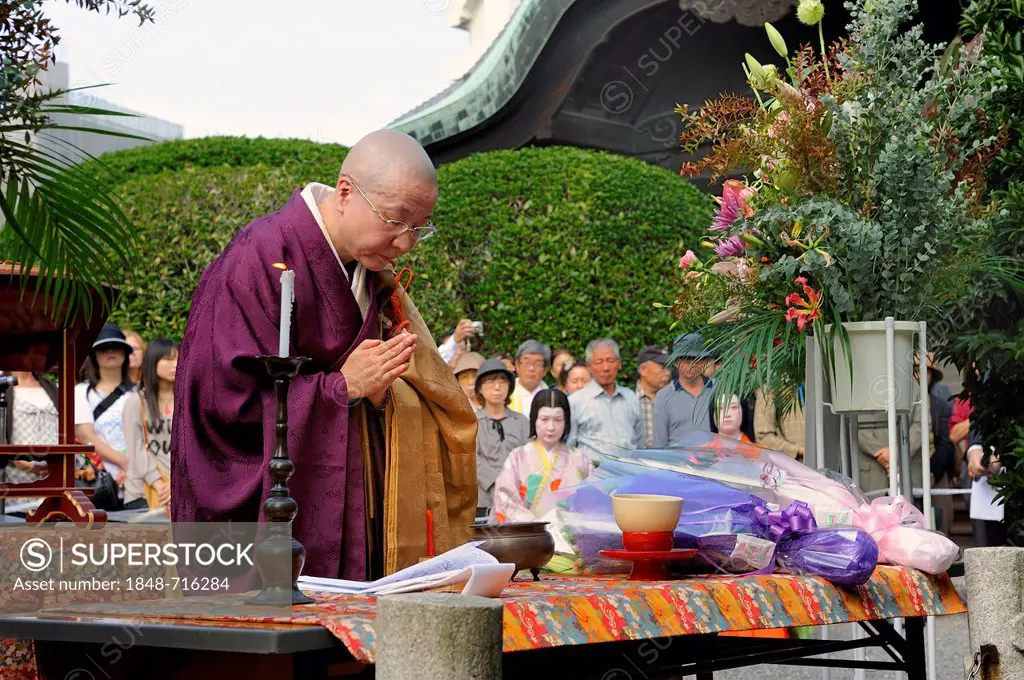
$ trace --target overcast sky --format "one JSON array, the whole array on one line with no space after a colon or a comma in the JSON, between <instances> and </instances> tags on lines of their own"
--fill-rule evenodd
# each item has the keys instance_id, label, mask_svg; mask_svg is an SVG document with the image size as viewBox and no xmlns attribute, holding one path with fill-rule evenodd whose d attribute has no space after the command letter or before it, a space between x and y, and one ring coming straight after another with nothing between
<instances>
[{"instance_id":1,"label":"overcast sky","mask_svg":"<svg viewBox=\"0 0 1024 680\"><path fill-rule=\"evenodd\" d=\"M150 0L157 13L156 22L140 28L133 18L118 19L83 11L61 0L49 0L44 9L61 32L58 59L69 63L72 85L113 84L94 93L117 104L184 125L186 138L220 134L301 138L350 144L364 134L382 126L449 85L460 57L468 50L468 33L448 26L444 12L450 0Z\"/></svg>"}]
</instances>

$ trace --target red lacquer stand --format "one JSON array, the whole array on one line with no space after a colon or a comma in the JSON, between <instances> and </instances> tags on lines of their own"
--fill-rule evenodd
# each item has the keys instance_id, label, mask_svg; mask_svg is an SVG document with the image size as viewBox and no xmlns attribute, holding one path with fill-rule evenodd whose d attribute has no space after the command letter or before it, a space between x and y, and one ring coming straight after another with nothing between
<instances>
[{"instance_id":1,"label":"red lacquer stand","mask_svg":"<svg viewBox=\"0 0 1024 680\"><path fill-rule=\"evenodd\" d=\"M21 265L0 262L0 371L56 372L58 379L58 444L48 446L0 445L0 455L10 460L17 456L45 456L48 474L45 478L22 484L0 483L0 496L7 498L45 497L41 505L25 519L30 522L67 520L85 528L97 527L106 522L106 512L94 507L89 498L93 490L75 487L75 454L93 454L94 447L76 443L74 432L74 390L77 368L82 365L105 320L106 315L99 295L95 293L90 316L80 313L64 322L64 314L50 314L49 299L43 291L36 294L37 270L22 271ZM112 302L117 289L107 288L108 299Z\"/></svg>"},{"instance_id":2,"label":"red lacquer stand","mask_svg":"<svg viewBox=\"0 0 1024 680\"><path fill-rule=\"evenodd\" d=\"M667 580L669 576L666 566L668 562L689 560L697 554L697 549L675 549L664 551L603 550L599 552L604 558L632 562L632 568L627 580L634 581L658 581Z\"/></svg>"}]
</instances>

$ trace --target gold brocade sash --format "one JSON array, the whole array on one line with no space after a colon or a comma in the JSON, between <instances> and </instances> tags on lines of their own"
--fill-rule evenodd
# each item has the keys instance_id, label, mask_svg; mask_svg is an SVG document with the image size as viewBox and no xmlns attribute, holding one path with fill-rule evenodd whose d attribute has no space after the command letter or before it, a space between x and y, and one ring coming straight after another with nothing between
<instances>
[{"instance_id":1,"label":"gold brocade sash","mask_svg":"<svg viewBox=\"0 0 1024 680\"><path fill-rule=\"evenodd\" d=\"M389 574L415 563L427 553L427 509L432 512L435 550L438 554L469 541L477 503L476 455L477 420L470 404L447 364L441 359L423 319L407 294L403 296L403 312L410 329L419 339L408 371L393 383L391 399L386 407L384 425L386 460L384 483L384 572ZM370 460L369 441L364 433L362 440L364 461ZM385 286L394 288L394 276L381 272L380 276ZM368 416L363 405L359 418L364 419ZM368 510L376 505L367 498Z\"/></svg>"}]
</instances>

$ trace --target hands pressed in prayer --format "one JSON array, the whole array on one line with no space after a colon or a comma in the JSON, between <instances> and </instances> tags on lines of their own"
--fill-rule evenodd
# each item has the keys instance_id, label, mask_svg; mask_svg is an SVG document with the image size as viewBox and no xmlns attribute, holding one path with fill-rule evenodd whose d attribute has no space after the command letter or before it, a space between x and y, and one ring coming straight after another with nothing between
<instances>
[{"instance_id":1,"label":"hands pressed in prayer","mask_svg":"<svg viewBox=\"0 0 1024 680\"><path fill-rule=\"evenodd\" d=\"M404 332L388 341L373 339L364 340L350 355L341 369L341 373L345 376L350 400L366 397L375 405L379 405L384 399L388 387L407 370L417 341L417 336L408 332Z\"/></svg>"}]
</instances>

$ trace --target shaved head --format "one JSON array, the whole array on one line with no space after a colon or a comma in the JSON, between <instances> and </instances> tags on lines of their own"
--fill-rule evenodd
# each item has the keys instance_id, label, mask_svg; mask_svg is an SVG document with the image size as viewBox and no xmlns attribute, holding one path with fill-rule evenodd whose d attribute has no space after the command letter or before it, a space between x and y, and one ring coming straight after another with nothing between
<instances>
[{"instance_id":1,"label":"shaved head","mask_svg":"<svg viewBox=\"0 0 1024 680\"><path fill-rule=\"evenodd\" d=\"M427 185L436 188L437 182L434 165L421 145L409 135L393 129L382 129L370 133L357 142L349 151L341 166L341 173L352 177L369 191L383 195L396 196L409 190L409 185Z\"/></svg>"},{"instance_id":2,"label":"shaved head","mask_svg":"<svg viewBox=\"0 0 1024 680\"><path fill-rule=\"evenodd\" d=\"M429 235L434 228L430 220L438 199L437 175L432 162L422 146L409 135L395 130L383 129L368 134L351 148L344 160L334 192L318 206L330 239L344 262L356 260L371 271L380 271L394 267L397 259L411 251L424 231Z\"/></svg>"}]
</instances>

